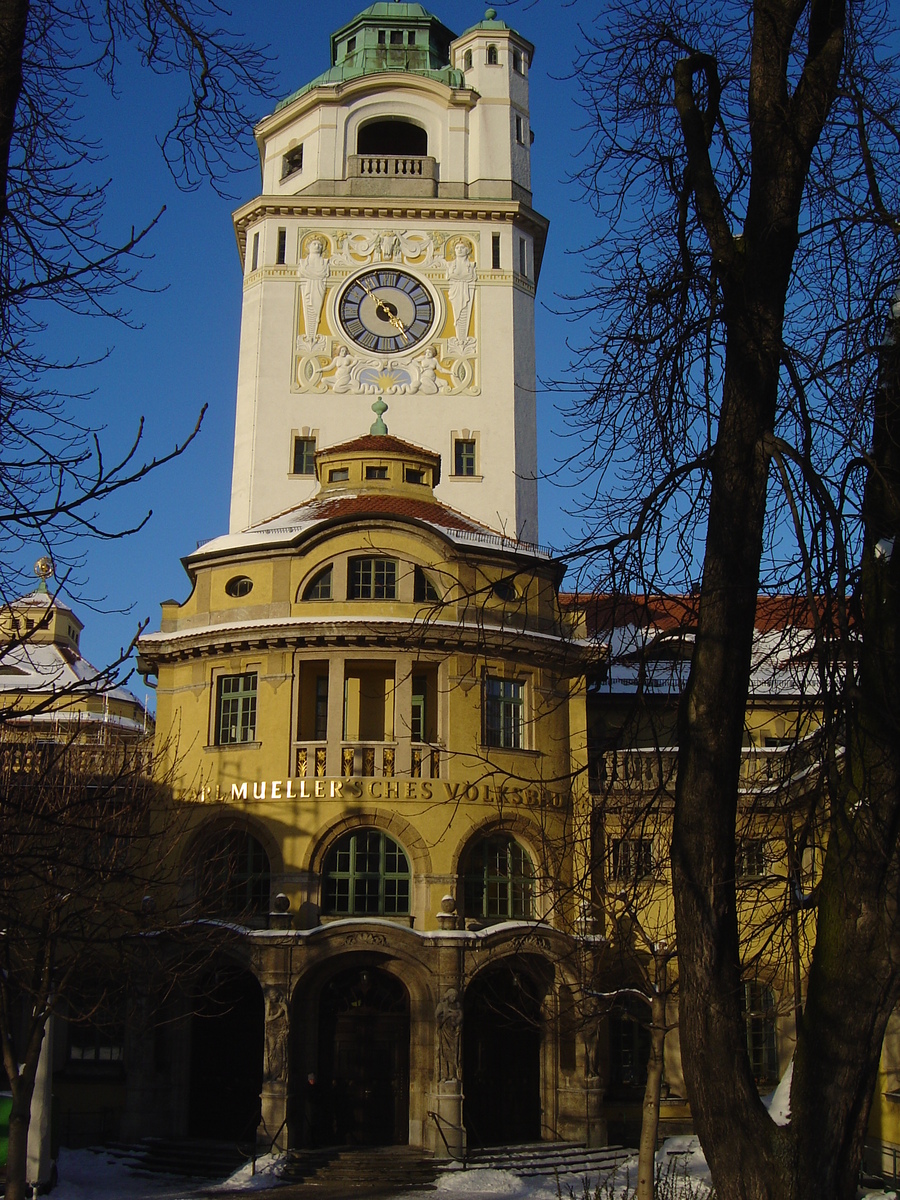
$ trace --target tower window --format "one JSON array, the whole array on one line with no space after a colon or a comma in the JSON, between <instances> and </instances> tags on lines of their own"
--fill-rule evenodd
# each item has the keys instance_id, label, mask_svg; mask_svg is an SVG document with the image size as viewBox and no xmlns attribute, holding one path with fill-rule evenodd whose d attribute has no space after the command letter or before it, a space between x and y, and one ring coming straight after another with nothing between
<instances>
[{"instance_id":1,"label":"tower window","mask_svg":"<svg viewBox=\"0 0 900 1200\"><path fill-rule=\"evenodd\" d=\"M365 475L367 480L388 480L388 470L387 466L367 466L365 469Z\"/></svg>"},{"instance_id":2,"label":"tower window","mask_svg":"<svg viewBox=\"0 0 900 1200\"><path fill-rule=\"evenodd\" d=\"M514 72L521 74L523 73L523 64L521 52L518 50L514 49L512 53L512 65Z\"/></svg>"},{"instance_id":3,"label":"tower window","mask_svg":"<svg viewBox=\"0 0 900 1200\"><path fill-rule=\"evenodd\" d=\"M293 468L292 473L296 475L315 475L315 467L316 439L308 437L294 437Z\"/></svg>"},{"instance_id":4,"label":"tower window","mask_svg":"<svg viewBox=\"0 0 900 1200\"><path fill-rule=\"evenodd\" d=\"M516 142L521 145L524 145L524 126L522 117L516 114L515 121L515 130Z\"/></svg>"},{"instance_id":5,"label":"tower window","mask_svg":"<svg viewBox=\"0 0 900 1200\"><path fill-rule=\"evenodd\" d=\"M496 45L488 45L487 54L487 65L499 65L499 57Z\"/></svg>"},{"instance_id":6,"label":"tower window","mask_svg":"<svg viewBox=\"0 0 900 1200\"><path fill-rule=\"evenodd\" d=\"M371 122L361 127L357 137L357 153L362 155L417 156L423 157L428 155L427 133L423 128L408 121L401 120L383 120Z\"/></svg>"},{"instance_id":7,"label":"tower window","mask_svg":"<svg viewBox=\"0 0 900 1200\"><path fill-rule=\"evenodd\" d=\"M386 45L386 30L378 30L378 45Z\"/></svg>"},{"instance_id":8,"label":"tower window","mask_svg":"<svg viewBox=\"0 0 900 1200\"><path fill-rule=\"evenodd\" d=\"M405 471L405 481L408 483L424 485L426 481L424 470L408 468Z\"/></svg>"},{"instance_id":9,"label":"tower window","mask_svg":"<svg viewBox=\"0 0 900 1200\"><path fill-rule=\"evenodd\" d=\"M341 482L349 480L349 467L331 469L328 476L329 482Z\"/></svg>"},{"instance_id":10,"label":"tower window","mask_svg":"<svg viewBox=\"0 0 900 1200\"><path fill-rule=\"evenodd\" d=\"M416 35L415 31L409 31L407 38L407 45L416 45Z\"/></svg>"},{"instance_id":11,"label":"tower window","mask_svg":"<svg viewBox=\"0 0 900 1200\"><path fill-rule=\"evenodd\" d=\"M277 240L276 263L283 266L286 260L286 229L279 227L277 235Z\"/></svg>"},{"instance_id":12,"label":"tower window","mask_svg":"<svg viewBox=\"0 0 900 1200\"><path fill-rule=\"evenodd\" d=\"M253 588L253 583L251 579L245 576L240 575L230 578L225 586L225 591L227 595L233 598L241 598L249 594Z\"/></svg>"},{"instance_id":13,"label":"tower window","mask_svg":"<svg viewBox=\"0 0 900 1200\"><path fill-rule=\"evenodd\" d=\"M499 270L501 266L500 233L492 233L492 269Z\"/></svg>"},{"instance_id":14,"label":"tower window","mask_svg":"<svg viewBox=\"0 0 900 1200\"><path fill-rule=\"evenodd\" d=\"M282 160L282 169L281 176L282 180L293 174L302 170L303 166L303 144L300 144L283 155Z\"/></svg>"},{"instance_id":15,"label":"tower window","mask_svg":"<svg viewBox=\"0 0 900 1200\"><path fill-rule=\"evenodd\" d=\"M476 443L474 439L454 439L454 472L457 476L472 477L476 475Z\"/></svg>"},{"instance_id":16,"label":"tower window","mask_svg":"<svg viewBox=\"0 0 900 1200\"><path fill-rule=\"evenodd\" d=\"M523 744L524 722L524 682L488 676L484 681L483 690L483 743L487 746L509 749L521 749Z\"/></svg>"},{"instance_id":17,"label":"tower window","mask_svg":"<svg viewBox=\"0 0 900 1200\"><path fill-rule=\"evenodd\" d=\"M521 237L519 239L519 272L523 277L527 277L527 255L525 238Z\"/></svg>"},{"instance_id":18,"label":"tower window","mask_svg":"<svg viewBox=\"0 0 900 1200\"><path fill-rule=\"evenodd\" d=\"M330 600L332 596L333 567L329 565L318 573L307 587L303 599L308 600Z\"/></svg>"},{"instance_id":19,"label":"tower window","mask_svg":"<svg viewBox=\"0 0 900 1200\"><path fill-rule=\"evenodd\" d=\"M357 41L355 36L350 38L349 37L346 47L346 53L349 54L353 53L355 50Z\"/></svg>"},{"instance_id":20,"label":"tower window","mask_svg":"<svg viewBox=\"0 0 900 1200\"><path fill-rule=\"evenodd\" d=\"M254 742L256 736L257 672L248 672L243 674L219 676L217 684L215 744L220 745Z\"/></svg>"},{"instance_id":21,"label":"tower window","mask_svg":"<svg viewBox=\"0 0 900 1200\"><path fill-rule=\"evenodd\" d=\"M390 34L390 45L403 45L403 31L396 31L392 30Z\"/></svg>"},{"instance_id":22,"label":"tower window","mask_svg":"<svg viewBox=\"0 0 900 1200\"><path fill-rule=\"evenodd\" d=\"M348 599L396 599L397 561L383 558L353 558L349 562Z\"/></svg>"},{"instance_id":23,"label":"tower window","mask_svg":"<svg viewBox=\"0 0 900 1200\"><path fill-rule=\"evenodd\" d=\"M471 70L473 66L473 55L471 50L466 50L464 54L463 65L463 69L467 71Z\"/></svg>"},{"instance_id":24,"label":"tower window","mask_svg":"<svg viewBox=\"0 0 900 1200\"><path fill-rule=\"evenodd\" d=\"M416 566L414 572L414 601L421 603L439 603L440 597L437 589L431 578L420 566Z\"/></svg>"},{"instance_id":25,"label":"tower window","mask_svg":"<svg viewBox=\"0 0 900 1200\"><path fill-rule=\"evenodd\" d=\"M325 885L324 892L325 912L337 915L401 915L409 913L410 883L409 861L402 847L392 838L378 830L359 830L340 839L328 854L324 865Z\"/></svg>"},{"instance_id":26,"label":"tower window","mask_svg":"<svg viewBox=\"0 0 900 1200\"><path fill-rule=\"evenodd\" d=\"M259 231L253 234L251 257L251 271L255 271L258 267L259 263Z\"/></svg>"}]
</instances>

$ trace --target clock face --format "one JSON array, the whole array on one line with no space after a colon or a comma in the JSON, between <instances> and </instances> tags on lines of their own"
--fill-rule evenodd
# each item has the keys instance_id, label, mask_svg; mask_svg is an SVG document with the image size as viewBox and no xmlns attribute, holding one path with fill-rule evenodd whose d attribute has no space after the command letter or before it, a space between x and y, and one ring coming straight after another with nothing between
<instances>
[{"instance_id":1,"label":"clock face","mask_svg":"<svg viewBox=\"0 0 900 1200\"><path fill-rule=\"evenodd\" d=\"M429 292L419 280L404 271L385 266L369 268L347 283L338 300L338 316L344 334L357 345L373 353L392 354L413 349L425 339L431 330L435 316L435 304Z\"/></svg>"}]
</instances>

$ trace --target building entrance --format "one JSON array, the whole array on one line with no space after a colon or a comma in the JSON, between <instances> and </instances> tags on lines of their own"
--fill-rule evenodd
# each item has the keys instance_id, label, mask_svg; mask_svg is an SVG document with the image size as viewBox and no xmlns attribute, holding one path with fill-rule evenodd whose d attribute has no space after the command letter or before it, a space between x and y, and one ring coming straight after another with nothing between
<instances>
[{"instance_id":1,"label":"building entrance","mask_svg":"<svg viewBox=\"0 0 900 1200\"><path fill-rule=\"evenodd\" d=\"M518 1143L541 1140L540 1052L541 1048L541 999L539 987L529 974L510 966L499 966L479 974L466 990L464 1001L463 1054L464 1121L470 1147Z\"/></svg>"},{"instance_id":2,"label":"building entrance","mask_svg":"<svg viewBox=\"0 0 900 1200\"><path fill-rule=\"evenodd\" d=\"M409 1059L410 1027L408 991L400 980L383 970L368 966L345 970L331 979L321 991L319 1007L319 1080L327 1110L319 1119L326 1126L318 1134L324 1141L340 1144L374 1145L407 1144L409 1135Z\"/></svg>"},{"instance_id":3,"label":"building entrance","mask_svg":"<svg viewBox=\"0 0 900 1200\"><path fill-rule=\"evenodd\" d=\"M188 1134L193 1137L235 1141L254 1141L260 1116L260 1096L262 1085L264 1033L264 1001L259 983L250 972L225 966L209 974L198 990L191 1019L191 1042Z\"/></svg>"}]
</instances>

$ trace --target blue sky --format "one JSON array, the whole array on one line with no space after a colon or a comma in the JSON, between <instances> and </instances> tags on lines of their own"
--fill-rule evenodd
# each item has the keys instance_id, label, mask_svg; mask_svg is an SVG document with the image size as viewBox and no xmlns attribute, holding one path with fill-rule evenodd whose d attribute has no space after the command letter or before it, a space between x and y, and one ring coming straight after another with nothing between
<instances>
[{"instance_id":1,"label":"blue sky","mask_svg":"<svg viewBox=\"0 0 900 1200\"><path fill-rule=\"evenodd\" d=\"M106 158L100 170L108 177L106 226L109 237L126 236L132 225L146 225L164 204L167 209L145 245L152 256L140 268L141 291L124 296L137 329L99 321L61 319L47 328L48 349L111 352L104 362L85 371L82 385L95 388L84 416L102 428L107 456L131 443L141 415L146 419L146 454L163 453L190 430L202 405L210 406L200 437L185 455L115 501L106 511L107 523L129 524L152 507L153 516L144 531L118 542L86 544L85 582L74 605L86 624L81 648L98 666L114 658L142 619L157 629L161 600L186 597L190 586L179 560L198 544L227 530L241 291L241 276L230 211L259 191L256 169L233 178L234 202L221 199L208 186L184 195L172 184L156 144L180 95L177 78L157 78L127 59L113 96L98 79L86 87L84 133L100 139ZM552 221L538 295L537 355L541 378L559 378L569 362L565 339L578 333L554 309L561 306L556 296L579 291L580 247L592 237L592 216L576 187L564 181L577 164L583 137L571 65L578 39L578 20L590 12L587 3L496 4L497 12L537 46L531 76L534 205ZM307 0L234 0L233 27L260 44L272 46L279 96L288 94L329 66L329 34L366 6L358 0L314 4ZM577 528L561 511L572 503L573 493L547 482L541 487L540 540L561 548ZM540 469L550 473L571 446L546 432L562 429L558 395L541 388L538 399ZM485 5L467 0L435 1L431 10L457 33L482 18ZM84 596L96 597L104 616L87 608ZM143 695L139 678L131 685Z\"/></svg>"}]
</instances>

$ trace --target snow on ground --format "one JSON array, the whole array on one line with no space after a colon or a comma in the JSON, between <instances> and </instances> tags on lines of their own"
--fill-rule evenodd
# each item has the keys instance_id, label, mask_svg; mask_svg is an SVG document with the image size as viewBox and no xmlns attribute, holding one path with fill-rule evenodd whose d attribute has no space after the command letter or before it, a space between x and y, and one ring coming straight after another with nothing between
<instances>
[{"instance_id":1,"label":"snow on ground","mask_svg":"<svg viewBox=\"0 0 900 1200\"><path fill-rule=\"evenodd\" d=\"M632 1200L637 1177L637 1158L625 1161L614 1174L561 1176L558 1185L555 1176L526 1180L511 1172L479 1168L462 1170L457 1163L439 1176L436 1191L406 1192L400 1200L491 1200L495 1197L510 1200ZM208 1191L209 1185L184 1184L162 1176L145 1178L132 1174L118 1158L91 1151L62 1149L59 1162L59 1183L52 1193L53 1200L189 1200ZM711 1179L697 1137L668 1138L656 1156L664 1178L671 1186L663 1190L669 1200L708 1200ZM265 1156L257 1160L255 1176L249 1163L216 1188L216 1192L235 1196L278 1187L280 1156ZM860 1191L865 1200L899 1200L896 1191ZM777 1092L773 1094L771 1109L775 1109Z\"/></svg>"}]
</instances>

